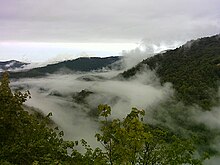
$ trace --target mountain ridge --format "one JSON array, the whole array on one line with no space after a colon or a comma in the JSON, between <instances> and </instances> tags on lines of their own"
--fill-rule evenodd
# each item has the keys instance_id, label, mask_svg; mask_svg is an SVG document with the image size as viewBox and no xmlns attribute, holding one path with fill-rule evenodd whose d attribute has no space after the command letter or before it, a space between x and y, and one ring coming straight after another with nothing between
<instances>
[{"instance_id":1,"label":"mountain ridge","mask_svg":"<svg viewBox=\"0 0 220 165\"><path fill-rule=\"evenodd\" d=\"M161 84L168 82L172 83L176 93L177 98L187 104L197 104L203 108L208 109L217 103L219 98L218 93L218 89L220 78L220 35L216 35L214 36L201 38L196 40L192 40L181 46L173 50L170 50L164 53L156 55L144 60L138 64L134 67L120 74L124 79L128 79L134 77L138 73L142 73L145 67L151 70L155 70L157 75L160 79Z\"/></svg>"},{"instance_id":2,"label":"mountain ridge","mask_svg":"<svg viewBox=\"0 0 220 165\"><path fill-rule=\"evenodd\" d=\"M99 70L104 68L107 67L111 67L111 63L112 64L115 62L120 60L122 58L119 56L112 56L108 57L82 57L72 60L63 61L53 64L49 64L45 66L41 67L35 68L28 70L17 72L9 72L10 76L10 78L22 78L41 77L48 75L46 74L51 74L56 73L62 70L64 72L87 72L95 70Z\"/></svg>"},{"instance_id":3,"label":"mountain ridge","mask_svg":"<svg viewBox=\"0 0 220 165\"><path fill-rule=\"evenodd\" d=\"M15 60L10 60L6 61L0 61L0 70L8 70L21 69L25 66L29 64L29 63L19 61Z\"/></svg>"}]
</instances>

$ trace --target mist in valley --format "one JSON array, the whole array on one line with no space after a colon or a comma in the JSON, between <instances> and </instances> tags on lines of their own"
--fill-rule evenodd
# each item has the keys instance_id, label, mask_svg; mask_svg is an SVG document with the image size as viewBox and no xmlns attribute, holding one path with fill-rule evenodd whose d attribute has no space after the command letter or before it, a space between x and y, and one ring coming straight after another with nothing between
<instances>
[{"instance_id":1,"label":"mist in valley","mask_svg":"<svg viewBox=\"0 0 220 165\"><path fill-rule=\"evenodd\" d=\"M87 74L50 75L49 77L33 79L22 79L16 82L12 82L12 86L19 86L30 91L32 98L27 101L25 105L35 108L46 116L51 111L53 115L51 119L58 125L61 130L64 130L65 138L69 140L79 140L83 138L89 142L92 146L96 146L96 140L94 136L98 129L97 117L91 116L90 113L96 113L99 104L109 104L112 108L112 117L121 119L127 115L131 110L132 107L136 107L140 109L145 109L150 106L152 106L172 95L172 91L169 84L161 87L158 82L154 82L149 79L155 78L151 72L140 75L134 80L126 81L113 79L110 79L118 75L119 71L108 71L110 72ZM92 92L89 96L85 97L85 103L76 103L73 98L73 95L82 91L83 90ZM87 81L81 78L94 77L93 81ZM96 76L101 77L102 78L96 80Z\"/></svg>"},{"instance_id":2,"label":"mist in valley","mask_svg":"<svg viewBox=\"0 0 220 165\"><path fill-rule=\"evenodd\" d=\"M186 128L182 127L178 120L185 120L190 123L197 124L203 124L212 132L218 132L220 125L219 121L220 115L218 111L219 107L214 107L212 111L203 111L198 105L186 106L180 101L171 106L167 109L160 105L167 102L173 102L175 90L172 87L172 83L166 83L161 85L160 81L155 72L145 67L142 71L133 78L126 80L117 75L121 73L125 70L134 66L144 59L153 55L147 52L137 49L130 52L124 52L125 54L124 58L119 63L122 67L118 68L118 64L110 70L108 67L98 71L94 71L87 73L79 73L71 72L65 73L65 70L61 70L55 74L53 74L40 78L29 78L12 81L11 84L14 89L19 88L25 90L29 90L32 98L26 101L25 105L32 108L46 116L46 115L52 112L53 116L51 118L59 128L59 129L64 131L64 138L67 140L78 140L85 139L93 148L102 146L97 142L95 135L99 130L99 119L97 115L97 108L99 104L107 104L111 106L112 110L111 118L117 118L122 119L131 111L132 107L145 110L145 122L155 125L164 125L174 132L182 133L186 137L192 132ZM220 152L220 142L217 135L210 146ZM212 157L211 159L204 162L207 164L217 164L219 157ZM138 56L131 56L135 54Z\"/></svg>"}]
</instances>

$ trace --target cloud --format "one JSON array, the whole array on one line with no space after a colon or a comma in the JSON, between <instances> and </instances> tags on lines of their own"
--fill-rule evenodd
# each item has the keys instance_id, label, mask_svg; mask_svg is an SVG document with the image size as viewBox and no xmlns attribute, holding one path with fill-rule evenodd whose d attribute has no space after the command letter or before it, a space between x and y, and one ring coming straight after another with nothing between
<instances>
[{"instance_id":1,"label":"cloud","mask_svg":"<svg viewBox=\"0 0 220 165\"><path fill-rule=\"evenodd\" d=\"M220 110L219 112L220 107L216 107L214 108L210 111L203 112L199 114L198 114L196 118L198 122L203 123L206 125L211 129L215 130L216 129L220 129Z\"/></svg>"},{"instance_id":2,"label":"cloud","mask_svg":"<svg viewBox=\"0 0 220 165\"><path fill-rule=\"evenodd\" d=\"M136 80L126 81L111 80L104 82L96 82L94 86L90 87L89 90L91 90L96 93L95 94L88 98L88 100L89 104L94 105L105 104L109 104L112 108L112 116L116 118L122 118L124 117L131 111L132 107L136 107L140 109L147 109L148 107L156 104L172 95L172 90L170 86L169 85L161 86L157 83L152 75L151 74L153 73L147 72L149 73L142 74L138 76Z\"/></svg>"},{"instance_id":3,"label":"cloud","mask_svg":"<svg viewBox=\"0 0 220 165\"><path fill-rule=\"evenodd\" d=\"M172 95L172 90L170 85L161 86L153 71L148 71L143 74L137 75L136 79L128 81L116 80L111 80L111 78L116 76L121 71L110 71L106 72L96 72L84 74L53 75L43 78L23 79L12 82L12 86L15 88L19 86L29 89L33 97L24 104L36 108L46 115L51 111L53 114L52 119L65 133L65 139L78 140L83 138L89 142L94 147L98 145L94 136L99 129L99 126L96 118L89 117L88 114L92 111L96 110L99 104L109 104L112 108L112 117L119 118L123 118L130 112L132 107L136 107L141 109L145 109L148 107L168 98ZM73 100L72 96L77 92L85 89L94 93L85 98L86 104L79 104ZM94 81L82 81L81 76L88 77L94 77ZM56 93L60 95L54 95L51 93ZM98 75L99 79L95 80Z\"/></svg>"},{"instance_id":4,"label":"cloud","mask_svg":"<svg viewBox=\"0 0 220 165\"><path fill-rule=\"evenodd\" d=\"M34 42L0 42L0 60L10 60L8 59L30 62L30 61L35 62L45 62L49 63L62 60L73 59L78 57L87 56L93 57L94 56L99 56L103 57L110 56L114 56L119 55L122 50L131 50L137 47L138 45L134 43L60 43L56 43Z\"/></svg>"},{"instance_id":5,"label":"cloud","mask_svg":"<svg viewBox=\"0 0 220 165\"><path fill-rule=\"evenodd\" d=\"M216 139L212 142L211 147L220 153L220 138L219 134L220 130L220 108L219 106L215 106L217 107L213 107L210 111L197 111L194 115L194 119L199 123L203 124L209 128L207 129L210 129L215 138ZM220 156L218 155L216 155L212 157L204 162L205 165L218 165L220 160Z\"/></svg>"},{"instance_id":6,"label":"cloud","mask_svg":"<svg viewBox=\"0 0 220 165\"><path fill-rule=\"evenodd\" d=\"M59 42L138 42L142 39L158 41L165 41L169 40L176 41L184 41L194 38L219 33L220 29L220 25L219 0L189 0L181 1L169 0L165 1L161 0L140 0L136 1L122 0L115 0L111 1L105 0L87 0L77 1L65 0L61 1L57 0L49 0L40 2L24 0L17 1L11 0L8 1L0 0L1 4L0 9L0 31L1 41L7 41L11 40L24 41Z\"/></svg>"},{"instance_id":7,"label":"cloud","mask_svg":"<svg viewBox=\"0 0 220 165\"><path fill-rule=\"evenodd\" d=\"M130 112L132 107L135 107L146 110L146 121L152 124L162 124L175 132L176 131L186 137L192 133L191 126L200 126L200 123L205 124L211 131L219 130L220 126L219 120L220 115L218 111L218 106L209 112L202 111L198 106L186 106L180 102L172 100L174 91L171 84L168 83L161 86L160 82L154 71L149 70L145 68L144 72L137 75L134 79L123 81L124 80L111 79L120 73L122 71L116 71L94 72L82 74L72 74L64 75L55 74L44 78L22 79L18 81L12 82L12 86L22 86L29 89L33 98L27 101L25 105L35 107L46 115L51 111L53 114L52 118L55 122L65 133L65 138L71 140L78 140L84 138L92 147L96 147L99 145L94 136L99 130L98 118L93 118L87 114L96 109L99 104L109 104L112 108L112 117L122 119ZM85 89L94 93L85 98L86 104L80 104L73 100L72 95ZM124 62L128 61L128 65L132 66L134 64L130 62L134 58L131 56L138 52L142 55L148 56L150 54L140 50L135 50L127 53L130 54ZM211 147L219 151L220 151L218 136L212 138L217 141L212 141ZM211 157L212 158L204 163L208 164L218 164L219 157ZM89 77L94 81L83 81L82 77ZM52 95L52 93L57 93L57 95ZM183 125L186 125L190 127L184 127ZM157 111L152 112L156 108ZM203 136L202 134L198 134L199 136ZM164 107L163 103L167 104ZM155 112L158 115L154 116Z\"/></svg>"}]
</instances>

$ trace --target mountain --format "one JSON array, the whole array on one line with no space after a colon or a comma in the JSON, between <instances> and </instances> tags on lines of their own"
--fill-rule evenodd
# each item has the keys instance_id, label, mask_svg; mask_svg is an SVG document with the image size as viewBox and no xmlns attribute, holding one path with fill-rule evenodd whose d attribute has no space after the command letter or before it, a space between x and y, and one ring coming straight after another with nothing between
<instances>
[{"instance_id":1,"label":"mountain","mask_svg":"<svg viewBox=\"0 0 220 165\"><path fill-rule=\"evenodd\" d=\"M130 78L134 78L136 74L143 72L145 68L155 70L157 75L160 79L161 85L167 82L171 82L176 92L176 99L181 100L186 104L196 104L200 106L205 109L209 109L209 108L217 103L218 99L218 92L220 76L220 35L214 35L216 36L202 38L194 40L188 42L184 45L176 49L167 51L167 52L160 54L154 56L144 60L140 63L134 67L124 72L120 76L126 79Z\"/></svg>"},{"instance_id":2,"label":"mountain","mask_svg":"<svg viewBox=\"0 0 220 165\"><path fill-rule=\"evenodd\" d=\"M0 70L8 70L21 69L26 65L30 64L28 63L26 63L14 60L9 60L11 61L7 61L1 62L0 60Z\"/></svg>"},{"instance_id":3,"label":"mountain","mask_svg":"<svg viewBox=\"0 0 220 165\"><path fill-rule=\"evenodd\" d=\"M83 57L72 60L65 61L54 64L50 64L46 66L37 68L34 68L27 71L15 72L10 72L10 77L12 78L16 78L35 77L40 77L48 75L46 74L51 74L60 72L61 73L66 72L64 73L73 72L87 72L95 70L99 70L104 68L107 67L111 67L111 63L112 64L121 59L121 57L116 56L112 57L114 56L110 57L107 57L103 58L97 57L93 57L87 58L89 57Z\"/></svg>"}]
</instances>

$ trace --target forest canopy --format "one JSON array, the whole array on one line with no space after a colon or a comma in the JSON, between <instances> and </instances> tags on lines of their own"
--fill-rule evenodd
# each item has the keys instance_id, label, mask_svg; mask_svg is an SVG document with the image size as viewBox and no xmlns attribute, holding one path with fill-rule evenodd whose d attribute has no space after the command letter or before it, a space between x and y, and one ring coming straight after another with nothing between
<instances>
[{"instance_id":1,"label":"forest canopy","mask_svg":"<svg viewBox=\"0 0 220 165\"><path fill-rule=\"evenodd\" d=\"M136 66L122 73L121 76L126 79L134 77L138 73L143 72L145 67L146 67L152 70L156 70L156 74L160 79L161 85L167 82L171 82L176 92L176 96L177 100L182 101L187 105L197 104L206 110L210 110L210 108L218 103L218 89L220 77L220 39L219 35L215 35L217 36L207 37L187 42L186 44L174 50L169 50L164 53L156 55L144 60Z\"/></svg>"},{"instance_id":2,"label":"forest canopy","mask_svg":"<svg viewBox=\"0 0 220 165\"><path fill-rule=\"evenodd\" d=\"M207 155L195 156L196 149L196 145L194 145L193 138L183 138L160 128L154 127L144 122L144 111L133 108L131 112L123 119L113 119L109 117L111 113L111 107L107 105L100 105L98 109L100 125L100 132L95 135L97 141L101 143L103 147L93 149L86 141L82 139L80 141L65 141L63 138L63 132L48 126L47 123L51 114L40 120L35 116L24 110L22 106L25 101L30 97L30 93L28 91L24 93L18 91L12 92L10 88L8 74L4 73L1 80L0 91L0 164L75 164L79 165L90 164L159 164L201 164L204 159L207 158ZM74 146L80 145L85 149L84 153L79 152Z\"/></svg>"}]
</instances>

